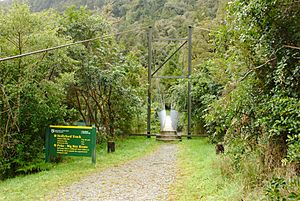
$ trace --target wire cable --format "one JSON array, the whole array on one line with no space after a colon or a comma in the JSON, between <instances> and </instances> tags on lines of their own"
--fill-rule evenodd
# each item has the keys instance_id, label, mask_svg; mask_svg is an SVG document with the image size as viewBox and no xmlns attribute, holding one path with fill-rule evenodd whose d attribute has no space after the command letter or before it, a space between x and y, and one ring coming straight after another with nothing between
<instances>
[{"instance_id":1,"label":"wire cable","mask_svg":"<svg viewBox=\"0 0 300 201\"><path fill-rule=\"evenodd\" d=\"M52 51L54 50L63 48L75 45L80 44L87 42L95 41L96 40L108 38L116 35L120 35L126 33L132 32L140 30L143 30L149 27L147 26L144 27L131 29L120 32L118 32L114 34L107 34L103 36L101 36L94 38L84 40L75 42L62 45L57 46L44 49L39 50L26 53L13 56L2 58L0 58L0 62L10 60L24 57L28 56L45 52Z\"/></svg>"},{"instance_id":2,"label":"wire cable","mask_svg":"<svg viewBox=\"0 0 300 201\"><path fill-rule=\"evenodd\" d=\"M220 33L220 31L215 30L207 28L201 27L194 27L195 31L197 29L210 32L215 32Z\"/></svg>"}]
</instances>

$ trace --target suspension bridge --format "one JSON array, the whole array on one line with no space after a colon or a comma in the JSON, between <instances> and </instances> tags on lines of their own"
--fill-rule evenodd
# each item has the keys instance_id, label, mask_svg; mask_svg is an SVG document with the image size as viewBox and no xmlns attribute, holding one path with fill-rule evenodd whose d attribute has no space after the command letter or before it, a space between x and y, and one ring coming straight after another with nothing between
<instances>
[{"instance_id":1,"label":"suspension bridge","mask_svg":"<svg viewBox=\"0 0 300 201\"><path fill-rule=\"evenodd\" d=\"M147 131L144 135L149 138L152 136L156 136L158 140L168 141L181 139L182 136L187 136L188 140L192 137L191 128L191 84L192 62L192 27L188 26L187 36L182 38L155 38L153 35L153 28L151 27L145 27L130 29L112 34L109 34L98 37L52 47L35 51L12 56L0 58L0 62L3 62L33 55L57 50L63 48L94 41L133 32L142 31L140 30L147 32L148 37L148 89L147 122ZM160 124L160 134L155 134L151 133L151 118L152 96L153 79L187 79L187 117L188 121L187 125L186 134L178 134L177 129L179 114L173 107L170 111L170 115L166 115L166 111L164 108L165 103L162 103L162 109L158 113ZM164 57L160 62L157 62L158 66L154 64L153 52L155 51L155 43L160 42L179 44L175 50L169 54L167 52L164 48L159 48L158 52ZM181 69L182 74L174 76L172 75L167 75L161 76L159 72L168 62L172 62L176 66ZM187 48L187 64L178 65L172 58L180 51L186 51Z\"/></svg>"}]
</instances>

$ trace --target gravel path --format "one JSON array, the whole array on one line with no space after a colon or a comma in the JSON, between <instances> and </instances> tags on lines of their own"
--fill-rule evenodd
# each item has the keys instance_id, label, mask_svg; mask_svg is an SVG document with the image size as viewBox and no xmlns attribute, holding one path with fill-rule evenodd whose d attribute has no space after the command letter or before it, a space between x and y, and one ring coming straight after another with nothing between
<instances>
[{"instance_id":1,"label":"gravel path","mask_svg":"<svg viewBox=\"0 0 300 201\"><path fill-rule=\"evenodd\" d=\"M176 164L177 144L164 144L157 151L152 154L142 158L132 161L120 166L107 169L99 173L87 177L83 180L79 181L59 192L50 200L92 200L115 201L141 201L168 200L168 186L174 181L176 172Z\"/></svg>"}]
</instances>

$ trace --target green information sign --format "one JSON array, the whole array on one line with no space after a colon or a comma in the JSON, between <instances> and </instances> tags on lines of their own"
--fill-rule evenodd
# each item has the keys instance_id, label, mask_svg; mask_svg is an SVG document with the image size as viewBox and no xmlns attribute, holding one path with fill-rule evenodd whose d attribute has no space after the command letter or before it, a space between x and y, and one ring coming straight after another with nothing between
<instances>
[{"instance_id":1,"label":"green information sign","mask_svg":"<svg viewBox=\"0 0 300 201\"><path fill-rule=\"evenodd\" d=\"M96 164L96 128L92 127L82 126L49 126L46 133L46 162L49 162L51 158L55 158L59 155L68 156L83 156L92 157L92 162Z\"/></svg>"}]
</instances>

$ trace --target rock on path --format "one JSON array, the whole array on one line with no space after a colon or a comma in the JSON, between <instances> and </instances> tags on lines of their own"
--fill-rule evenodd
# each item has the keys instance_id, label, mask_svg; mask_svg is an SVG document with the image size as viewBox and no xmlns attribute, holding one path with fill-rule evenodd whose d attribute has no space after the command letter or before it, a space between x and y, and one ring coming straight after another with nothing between
<instances>
[{"instance_id":1,"label":"rock on path","mask_svg":"<svg viewBox=\"0 0 300 201\"><path fill-rule=\"evenodd\" d=\"M59 192L50 200L92 200L115 201L141 201L168 200L168 189L170 184L174 181L176 172L176 164L177 145L173 144L164 144L157 151L152 154L142 158L132 161L120 166L107 169L101 172L87 177L83 180L79 181Z\"/></svg>"}]
</instances>

